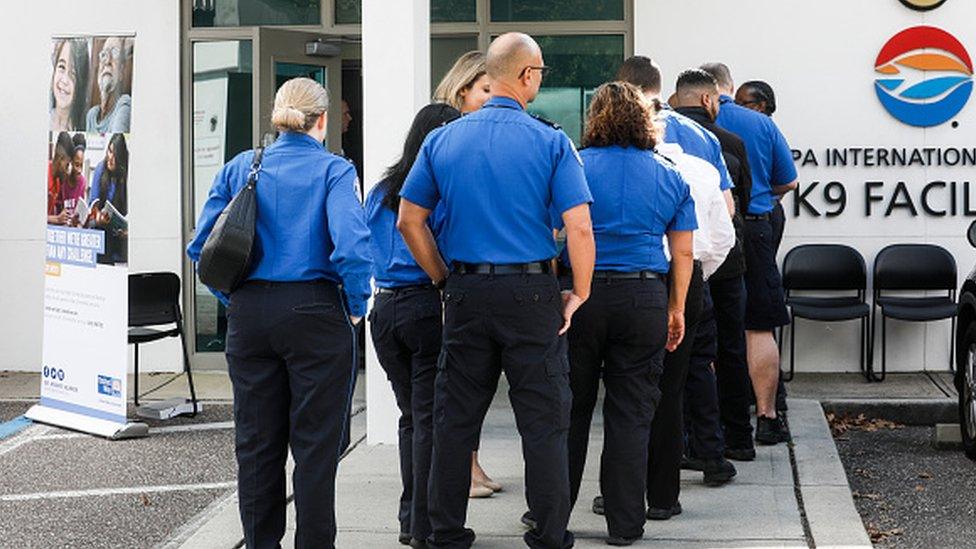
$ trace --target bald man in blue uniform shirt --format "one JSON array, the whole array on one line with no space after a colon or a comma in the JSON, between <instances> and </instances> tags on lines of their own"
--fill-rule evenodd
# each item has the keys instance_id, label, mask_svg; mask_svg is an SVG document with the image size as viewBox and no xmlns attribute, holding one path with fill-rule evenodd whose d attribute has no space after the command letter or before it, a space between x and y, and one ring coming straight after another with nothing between
<instances>
[{"instance_id":1,"label":"bald man in blue uniform shirt","mask_svg":"<svg viewBox=\"0 0 976 549\"><path fill-rule=\"evenodd\" d=\"M470 481L470 457L501 372L505 372L525 455L526 499L535 522L523 539L532 548L564 548L573 546L573 537L567 530L570 508L567 442L571 401L564 334L574 313L588 297L596 253L588 205L592 200L578 154L564 132L525 113L525 107L538 93L545 68L539 46L527 34L507 33L495 39L487 52L487 71L492 80L492 97L482 109L429 134L402 189L398 226L416 261L438 286L444 287L445 318L443 344L435 386L434 435L429 511L433 533L428 542L431 547L468 548L474 542L474 531L464 528ZM552 220L559 215L566 226L568 252L574 267L574 291L561 295L550 262L556 255ZM444 217L436 243L426 220L436 206L443 207ZM443 246L443 255L452 259L450 270L444 263L437 242Z\"/></svg>"}]
</instances>

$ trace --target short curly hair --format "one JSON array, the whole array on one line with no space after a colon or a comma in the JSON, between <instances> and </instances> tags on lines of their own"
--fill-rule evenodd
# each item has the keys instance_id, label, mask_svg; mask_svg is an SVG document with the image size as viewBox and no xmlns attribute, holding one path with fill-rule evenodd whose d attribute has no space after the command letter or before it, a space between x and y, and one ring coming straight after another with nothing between
<instances>
[{"instance_id":1,"label":"short curly hair","mask_svg":"<svg viewBox=\"0 0 976 549\"><path fill-rule=\"evenodd\" d=\"M660 140L663 130L655 121L657 109L653 103L647 101L640 90L632 84L619 81L602 84L595 92L589 107L585 131L582 140L583 147L632 146L644 150L654 149Z\"/></svg>"}]
</instances>

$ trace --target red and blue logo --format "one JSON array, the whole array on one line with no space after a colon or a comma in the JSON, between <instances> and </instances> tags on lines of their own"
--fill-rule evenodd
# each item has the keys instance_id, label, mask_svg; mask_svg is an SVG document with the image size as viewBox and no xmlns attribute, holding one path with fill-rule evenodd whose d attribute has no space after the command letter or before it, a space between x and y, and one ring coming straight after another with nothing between
<instances>
[{"instance_id":1,"label":"red and blue logo","mask_svg":"<svg viewBox=\"0 0 976 549\"><path fill-rule=\"evenodd\" d=\"M890 114L903 123L919 127L931 127L945 123L955 116L964 108L973 91L973 65L967 50L954 36L938 28L927 26L919 26L904 30L893 37L884 45L875 62L875 69L880 75L875 82L876 93L881 103Z\"/></svg>"}]
</instances>

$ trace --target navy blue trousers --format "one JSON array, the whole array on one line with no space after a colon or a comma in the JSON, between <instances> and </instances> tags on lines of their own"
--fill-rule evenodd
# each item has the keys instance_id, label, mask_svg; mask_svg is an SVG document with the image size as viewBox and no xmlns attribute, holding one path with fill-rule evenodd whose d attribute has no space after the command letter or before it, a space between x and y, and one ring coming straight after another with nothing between
<instances>
[{"instance_id":1,"label":"navy blue trousers","mask_svg":"<svg viewBox=\"0 0 976 549\"><path fill-rule=\"evenodd\" d=\"M401 533L409 533L416 540L426 540L432 532L428 515L428 486L432 453L434 384L442 337L442 309L439 292L431 285L401 289L392 294L384 293L377 294L370 317L372 338L378 359L392 386L400 413L398 430L401 477L403 487L398 515Z\"/></svg>"},{"instance_id":2,"label":"navy blue trousers","mask_svg":"<svg viewBox=\"0 0 976 549\"><path fill-rule=\"evenodd\" d=\"M429 512L433 533L429 542L433 548L468 548L476 537L465 525L471 474L471 452L476 448L483 420L495 393L500 374L504 371L509 384L509 396L521 438L525 467L526 501L539 526L522 536L528 547L553 549L573 547L573 536L567 531L570 509L570 493L567 444L572 399L565 339L557 335L562 323L562 303L555 277L547 274L484 275L452 273L444 291L445 316L442 348L435 383L433 454L429 490Z\"/></svg>"},{"instance_id":3,"label":"navy blue trousers","mask_svg":"<svg viewBox=\"0 0 976 549\"><path fill-rule=\"evenodd\" d=\"M702 313L692 350L685 387L685 427L688 434L688 442L687 455L703 459L717 459L723 457L725 446L720 419L719 402L715 375L711 367L717 356L717 331L716 320L708 283L705 283L702 294L703 298Z\"/></svg>"},{"instance_id":4,"label":"navy blue trousers","mask_svg":"<svg viewBox=\"0 0 976 549\"><path fill-rule=\"evenodd\" d=\"M285 467L289 446L295 461L293 480L297 523L295 548L334 547L336 532L334 505L336 472L351 398L355 351L355 335L336 284L325 282L294 282L290 283L249 281L232 294L228 313L227 358L234 396L235 446L238 465L239 508L247 548L277 549L285 531Z\"/></svg>"}]
</instances>

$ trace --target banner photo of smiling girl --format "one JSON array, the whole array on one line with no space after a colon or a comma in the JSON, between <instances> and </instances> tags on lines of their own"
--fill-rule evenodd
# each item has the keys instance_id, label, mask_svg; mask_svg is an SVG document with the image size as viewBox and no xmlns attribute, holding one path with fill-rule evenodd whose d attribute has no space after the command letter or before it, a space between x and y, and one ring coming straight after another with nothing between
<instances>
[{"instance_id":1,"label":"banner photo of smiling girl","mask_svg":"<svg viewBox=\"0 0 976 549\"><path fill-rule=\"evenodd\" d=\"M129 148L135 37L114 35L55 37L51 43L49 100L46 223L46 250L42 386L40 403L27 412L30 419L112 438L145 435L147 426L127 420L128 320L128 200Z\"/></svg>"}]
</instances>

